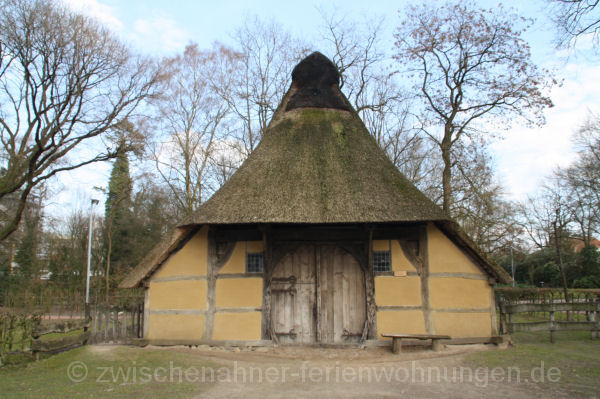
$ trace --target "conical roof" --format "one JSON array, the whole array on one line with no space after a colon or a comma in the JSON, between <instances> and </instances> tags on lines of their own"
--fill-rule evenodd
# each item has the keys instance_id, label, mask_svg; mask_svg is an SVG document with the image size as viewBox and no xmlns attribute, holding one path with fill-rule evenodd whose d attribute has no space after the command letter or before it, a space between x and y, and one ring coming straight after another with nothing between
<instances>
[{"instance_id":1,"label":"conical roof","mask_svg":"<svg viewBox=\"0 0 600 399\"><path fill-rule=\"evenodd\" d=\"M424 195L406 178L397 169L378 145L339 88L339 77L336 67L322 54L314 52L297 65L292 74L292 84L266 130L259 145L238 170L197 212L181 224L294 223L366 223L434 221L449 220L444 212Z\"/></svg>"}]
</instances>

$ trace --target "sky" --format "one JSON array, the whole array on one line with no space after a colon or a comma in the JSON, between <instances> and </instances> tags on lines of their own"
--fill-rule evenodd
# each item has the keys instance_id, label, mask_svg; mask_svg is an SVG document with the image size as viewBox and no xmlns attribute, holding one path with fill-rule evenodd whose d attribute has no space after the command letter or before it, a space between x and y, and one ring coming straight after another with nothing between
<instances>
[{"instance_id":1,"label":"sky","mask_svg":"<svg viewBox=\"0 0 600 399\"><path fill-rule=\"evenodd\" d=\"M310 40L318 45L318 31L322 21L319 10L330 12L335 9L350 20L358 21L384 19L383 43L389 43L389 52L393 45L393 32L400 19L399 13L407 1L349 0L312 1L232 0L211 1L201 0L190 1L172 0L63 0L72 8L96 18L134 48L142 53L159 57L177 54L190 42L197 42L201 48L209 48L213 42L231 43L232 32L242 24L245 18L257 15L266 20L274 19L293 34ZM598 112L600 101L600 58L591 51L591 45L584 40L580 41L576 53L555 49L553 43L554 29L546 13L547 5L544 0L514 1L499 1L504 8L511 8L524 17L536 19L525 38L531 45L532 59L538 66L552 70L561 83L549 94L555 106L545 112L546 124L540 127L528 127L516 122L509 130L499 132L502 138L492 142L491 147L498 181L505 187L507 199L521 200L534 193L549 173L558 166L566 166L574 160L575 150L571 143L571 136L591 112ZM51 212L59 212L67 202L73 207L85 207L92 196L102 200L104 195L94 190L94 186L106 186L110 170L109 163L81 169L59 177L61 184L49 206ZM476 4L487 8L497 6L498 1L479 0Z\"/></svg>"}]
</instances>

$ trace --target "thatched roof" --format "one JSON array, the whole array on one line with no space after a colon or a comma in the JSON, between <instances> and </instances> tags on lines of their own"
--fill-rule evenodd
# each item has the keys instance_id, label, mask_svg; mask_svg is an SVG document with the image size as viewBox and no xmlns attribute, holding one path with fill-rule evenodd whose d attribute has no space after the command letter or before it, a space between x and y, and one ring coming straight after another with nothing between
<instances>
[{"instance_id":1,"label":"thatched roof","mask_svg":"<svg viewBox=\"0 0 600 399\"><path fill-rule=\"evenodd\" d=\"M126 288L135 286L164 261L173 248L178 246L184 239L182 233L195 226L209 224L259 224L278 223L295 224L436 222L459 229L444 212L402 175L378 145L339 88L339 76L331 61L319 53L313 53L294 68L292 85L276 111L257 148L223 186L190 217L180 223L181 230L174 233L170 241L159 245L120 285ZM487 268L500 280L504 280L500 270L487 264Z\"/></svg>"}]
</instances>

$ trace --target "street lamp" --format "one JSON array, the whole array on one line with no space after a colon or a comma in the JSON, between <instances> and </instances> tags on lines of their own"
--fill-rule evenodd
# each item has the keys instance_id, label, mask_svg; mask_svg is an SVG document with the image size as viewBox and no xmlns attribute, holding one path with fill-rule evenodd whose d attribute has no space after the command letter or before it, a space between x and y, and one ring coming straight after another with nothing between
<instances>
[{"instance_id":1,"label":"street lamp","mask_svg":"<svg viewBox=\"0 0 600 399\"><path fill-rule=\"evenodd\" d=\"M89 288L90 282L91 260L91 253L93 230L93 208L97 203L98 205L99 201L95 199L91 199L90 213L89 220L89 228L88 239L89 237L88 246L87 266L86 283L86 297L85 302L86 306L86 310L88 309L89 301Z\"/></svg>"}]
</instances>

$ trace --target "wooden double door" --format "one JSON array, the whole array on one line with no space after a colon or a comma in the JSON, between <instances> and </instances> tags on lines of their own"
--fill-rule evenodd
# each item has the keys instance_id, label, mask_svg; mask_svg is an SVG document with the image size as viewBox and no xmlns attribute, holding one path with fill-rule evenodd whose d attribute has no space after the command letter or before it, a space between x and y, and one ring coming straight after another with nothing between
<instances>
[{"instance_id":1,"label":"wooden double door","mask_svg":"<svg viewBox=\"0 0 600 399\"><path fill-rule=\"evenodd\" d=\"M334 344L359 342L365 327L366 317L365 276L356 258L344 249L335 245L300 245L288 253L275 266L271 283L271 304L273 328L281 343L309 344L313 343Z\"/></svg>"}]
</instances>

